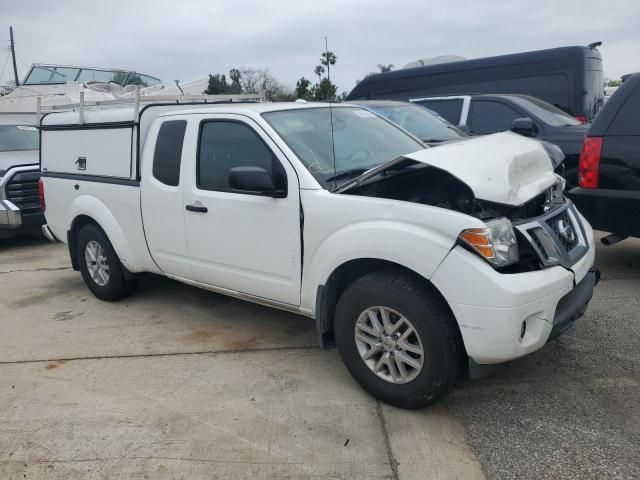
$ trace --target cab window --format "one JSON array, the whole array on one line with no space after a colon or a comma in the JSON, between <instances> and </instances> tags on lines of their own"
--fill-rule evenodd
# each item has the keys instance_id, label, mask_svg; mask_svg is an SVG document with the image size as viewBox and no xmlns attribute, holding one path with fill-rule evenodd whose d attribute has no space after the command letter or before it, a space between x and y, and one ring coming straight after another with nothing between
<instances>
[{"instance_id":1,"label":"cab window","mask_svg":"<svg viewBox=\"0 0 640 480\"><path fill-rule=\"evenodd\" d=\"M153 161L153 176L158 180L166 185L173 186L178 186L179 182L181 159L184 138L186 126L186 121L182 120L166 121L161 125L156 142Z\"/></svg>"}]
</instances>

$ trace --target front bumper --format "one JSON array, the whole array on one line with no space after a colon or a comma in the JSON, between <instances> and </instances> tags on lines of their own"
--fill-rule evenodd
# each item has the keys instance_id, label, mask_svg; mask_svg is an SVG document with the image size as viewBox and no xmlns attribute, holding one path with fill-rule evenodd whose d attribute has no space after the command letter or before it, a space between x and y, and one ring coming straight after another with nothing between
<instances>
[{"instance_id":1,"label":"front bumper","mask_svg":"<svg viewBox=\"0 0 640 480\"><path fill-rule=\"evenodd\" d=\"M560 299L557 306L553 321L553 327L549 335L548 341L555 338L563 333L571 327L576 320L583 316L592 297L594 289L600 279L600 271L592 267L580 283L578 283L572 291Z\"/></svg>"},{"instance_id":2,"label":"front bumper","mask_svg":"<svg viewBox=\"0 0 640 480\"><path fill-rule=\"evenodd\" d=\"M37 197L34 202L35 189L34 182L39 174L37 165L26 165L11 168L0 180L0 238L7 238L23 232L35 232L40 230L41 225L45 223L44 214L38 205Z\"/></svg>"},{"instance_id":3,"label":"front bumper","mask_svg":"<svg viewBox=\"0 0 640 480\"><path fill-rule=\"evenodd\" d=\"M0 200L0 229L8 230L12 230L19 229L22 224L22 217L20 209L14 204L8 200Z\"/></svg>"},{"instance_id":4,"label":"front bumper","mask_svg":"<svg viewBox=\"0 0 640 480\"><path fill-rule=\"evenodd\" d=\"M9 238L20 233L29 232L36 232L40 229L41 225L45 223L45 218L42 211L32 212L25 212L8 200L0 200L0 238Z\"/></svg>"},{"instance_id":5,"label":"front bumper","mask_svg":"<svg viewBox=\"0 0 640 480\"><path fill-rule=\"evenodd\" d=\"M593 291L598 275L593 268L595 257L593 232L588 223L582 220L589 250L570 268L558 265L531 272L508 274L499 273L476 255L459 246L453 249L440 266L431 280L447 301L458 323L467 353L471 360L480 365L503 363L523 356L538 350L552 338L566 330L584 311Z\"/></svg>"}]
</instances>

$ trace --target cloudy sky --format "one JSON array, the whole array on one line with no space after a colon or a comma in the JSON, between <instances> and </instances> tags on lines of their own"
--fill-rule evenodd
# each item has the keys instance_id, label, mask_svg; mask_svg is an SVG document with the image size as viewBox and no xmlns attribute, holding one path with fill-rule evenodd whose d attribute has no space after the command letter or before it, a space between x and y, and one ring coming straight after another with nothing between
<instances>
[{"instance_id":1,"label":"cloudy sky","mask_svg":"<svg viewBox=\"0 0 640 480\"><path fill-rule=\"evenodd\" d=\"M502 0L433 2L428 0L325 0L314 2L286 0L81 0L0 0L0 70L5 62L9 25L14 26L20 79L32 62L71 64L125 68L159 77L166 82L191 80L239 66L267 67L285 84L293 87L299 77L314 78L313 70L324 47L324 36L328 36L330 49L338 56L338 64L332 70L332 78L342 90L350 90L367 72L374 71L379 63L400 66L416 59L448 54L472 58L568 45L584 45L601 39L605 76L612 78L640 69L640 4L635 0L598 1L588 0ZM10 62L7 62L0 84L11 78Z\"/></svg>"}]
</instances>

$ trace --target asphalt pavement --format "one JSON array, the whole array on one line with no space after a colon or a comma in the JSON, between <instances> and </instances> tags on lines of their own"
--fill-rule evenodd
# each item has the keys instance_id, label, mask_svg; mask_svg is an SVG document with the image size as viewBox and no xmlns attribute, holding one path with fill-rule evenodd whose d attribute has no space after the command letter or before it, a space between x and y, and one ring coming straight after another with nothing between
<instances>
[{"instance_id":1,"label":"asphalt pavement","mask_svg":"<svg viewBox=\"0 0 640 480\"><path fill-rule=\"evenodd\" d=\"M462 381L446 400L427 410L409 412L385 406L362 391L346 372L336 352L317 348L311 320L152 276L142 281L137 294L117 303L104 303L94 298L70 266L65 246L32 237L0 242L0 478L103 479L290 478L491 479L640 478L640 240L628 240L612 247L598 247L597 264L604 275L586 315L569 331L533 355L500 367L489 376L478 381Z\"/></svg>"}]
</instances>

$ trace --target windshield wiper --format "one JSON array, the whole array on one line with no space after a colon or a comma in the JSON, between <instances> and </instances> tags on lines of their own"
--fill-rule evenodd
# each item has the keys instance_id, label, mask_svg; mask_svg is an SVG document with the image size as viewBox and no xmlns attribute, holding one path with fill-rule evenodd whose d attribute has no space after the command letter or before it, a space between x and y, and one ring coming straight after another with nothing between
<instances>
[{"instance_id":1,"label":"windshield wiper","mask_svg":"<svg viewBox=\"0 0 640 480\"><path fill-rule=\"evenodd\" d=\"M341 179L348 178L352 176L359 175L369 170L365 168L354 168L356 169L351 169L340 172L324 180L328 182Z\"/></svg>"},{"instance_id":2,"label":"windshield wiper","mask_svg":"<svg viewBox=\"0 0 640 480\"><path fill-rule=\"evenodd\" d=\"M411 165L416 162L405 157L401 156L369 169L361 169L363 172L341 185L336 187L330 191L333 193L340 193L360 184L364 181L387 170L394 168L404 169L406 165L402 165L404 161L409 161ZM359 169L353 169L353 170L342 172L339 175L345 174L357 171Z\"/></svg>"}]
</instances>

